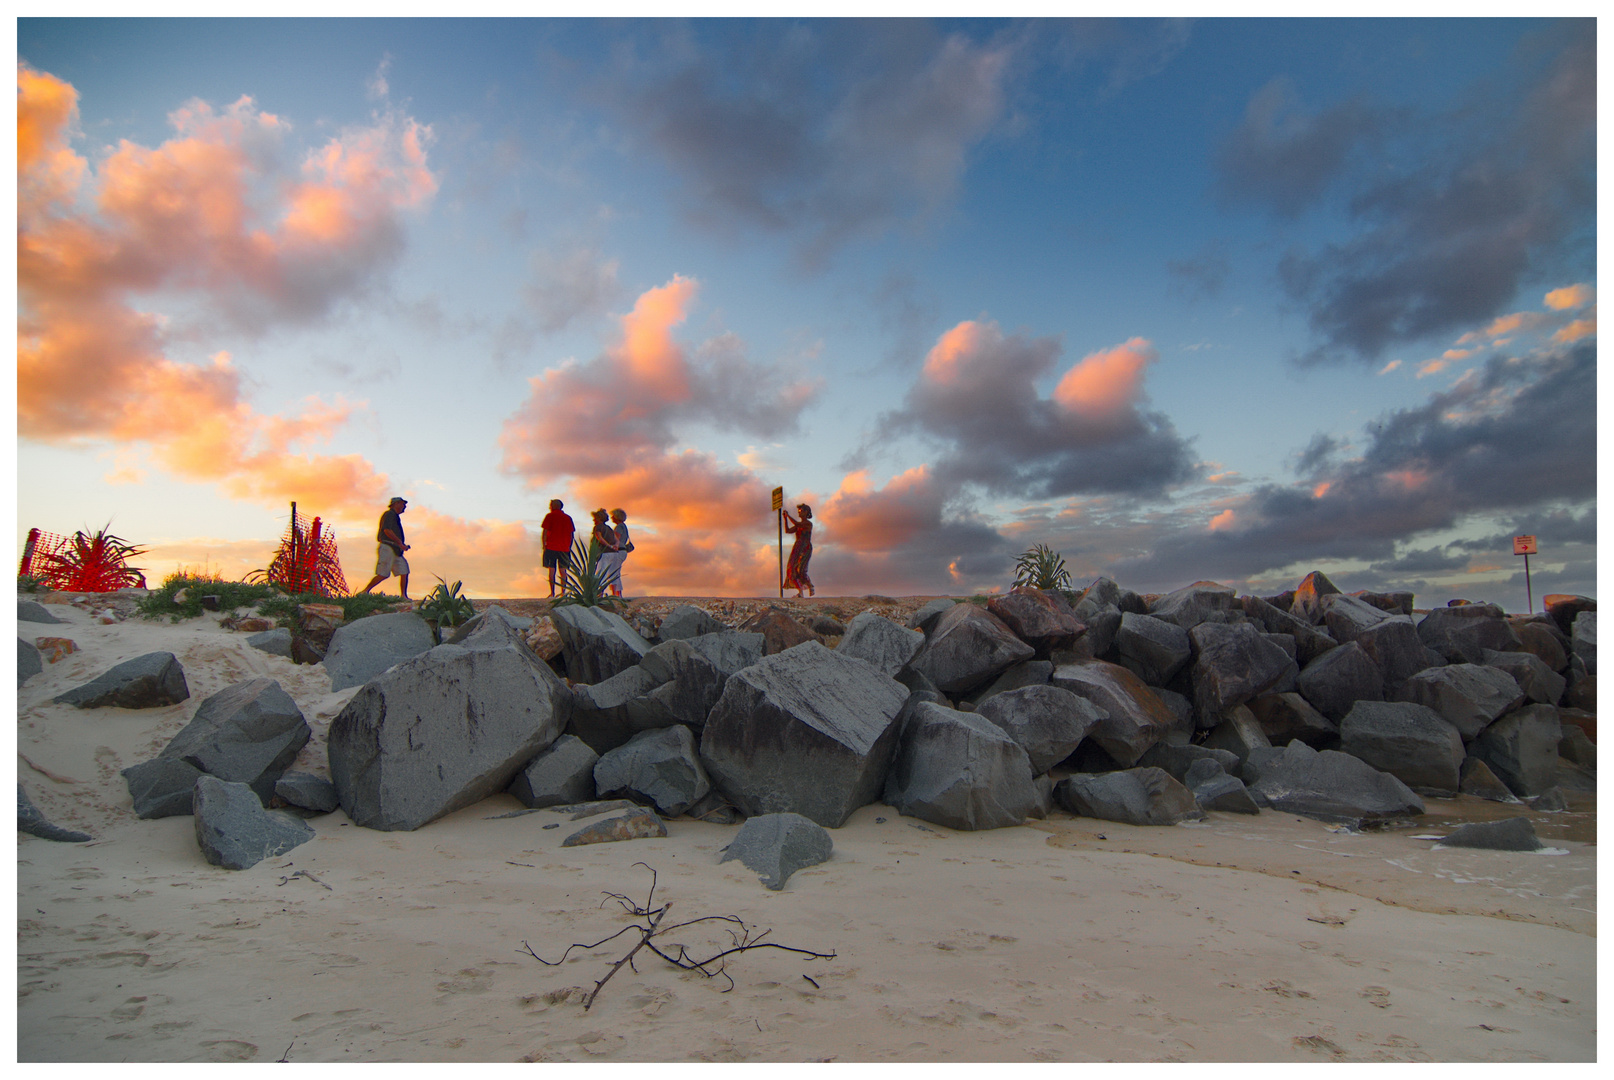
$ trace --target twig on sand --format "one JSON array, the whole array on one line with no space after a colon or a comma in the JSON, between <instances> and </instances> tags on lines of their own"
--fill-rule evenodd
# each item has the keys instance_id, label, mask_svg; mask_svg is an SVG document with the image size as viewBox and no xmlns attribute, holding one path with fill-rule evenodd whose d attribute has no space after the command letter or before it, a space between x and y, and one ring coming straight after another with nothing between
<instances>
[{"instance_id":1,"label":"twig on sand","mask_svg":"<svg viewBox=\"0 0 1614 1080\"><path fill-rule=\"evenodd\" d=\"M676 968L697 972L709 978L721 976L729 983L725 994L735 987L733 979L727 975L723 961L729 956L754 949L769 948L798 953L814 959L834 959L835 952L823 953L761 940L772 930L753 933L753 928L735 915L705 916L665 926L661 923L672 905L670 901L658 907L652 907L657 878L655 869L640 861L634 865L643 866L652 873L652 881L645 902L641 905L620 894L605 892L606 900L614 900L633 917L646 921L633 923L593 944L577 943L570 944L557 961L548 961L539 956L526 941L521 942L527 953L546 966L557 966L565 961L573 949L592 950L630 931L638 931L639 939L627 953L615 962L584 1000L584 1010L588 1010L605 984L625 965L637 971L632 962L636 953L645 947ZM682 944L669 945L666 952L652 940L675 930L707 922L731 923L728 931L732 946L704 959L693 958Z\"/></svg>"},{"instance_id":2,"label":"twig on sand","mask_svg":"<svg viewBox=\"0 0 1614 1080\"><path fill-rule=\"evenodd\" d=\"M288 1046L279 1060L278 1058L276 1063L289 1063L289 1053L295 1043L295 1040Z\"/></svg>"},{"instance_id":3,"label":"twig on sand","mask_svg":"<svg viewBox=\"0 0 1614 1080\"><path fill-rule=\"evenodd\" d=\"M290 881L300 877L316 883L330 891L335 891L332 887L322 881L306 870L297 870L293 874L281 877L278 886L283 886Z\"/></svg>"},{"instance_id":4,"label":"twig on sand","mask_svg":"<svg viewBox=\"0 0 1614 1080\"><path fill-rule=\"evenodd\" d=\"M60 784L77 785L83 782L56 773L35 763L24 753L18 750L18 757L33 770L53 781Z\"/></svg>"}]
</instances>

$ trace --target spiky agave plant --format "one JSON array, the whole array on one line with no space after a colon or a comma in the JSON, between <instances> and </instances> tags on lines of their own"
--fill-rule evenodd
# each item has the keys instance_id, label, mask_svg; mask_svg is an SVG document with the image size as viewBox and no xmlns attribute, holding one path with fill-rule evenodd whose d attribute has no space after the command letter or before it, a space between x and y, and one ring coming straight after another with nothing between
<instances>
[{"instance_id":1,"label":"spiky agave plant","mask_svg":"<svg viewBox=\"0 0 1614 1080\"><path fill-rule=\"evenodd\" d=\"M553 602L557 605L574 605L604 608L615 611L616 599L610 596L608 575L598 571L597 559L591 558L589 545L579 538L574 543L572 551L568 554L568 572L561 595Z\"/></svg>"},{"instance_id":2,"label":"spiky agave plant","mask_svg":"<svg viewBox=\"0 0 1614 1080\"><path fill-rule=\"evenodd\" d=\"M462 581L456 581L450 586L439 576L434 574L439 583L420 605L419 615L435 623L440 642L446 629L461 625L475 616L475 609L470 597L461 593Z\"/></svg>"},{"instance_id":3,"label":"spiky agave plant","mask_svg":"<svg viewBox=\"0 0 1614 1080\"><path fill-rule=\"evenodd\" d=\"M1041 590L1070 589L1070 576L1064 565L1062 556L1043 544L1038 544L1018 557L1016 565L1015 587L1029 586Z\"/></svg>"},{"instance_id":4,"label":"spiky agave plant","mask_svg":"<svg viewBox=\"0 0 1614 1080\"><path fill-rule=\"evenodd\" d=\"M123 588L145 585L141 568L127 566L127 560L142 554L145 550L109 533L109 524L93 534L77 531L63 549L44 556L42 567L36 567L54 590L76 592L110 592Z\"/></svg>"}]
</instances>

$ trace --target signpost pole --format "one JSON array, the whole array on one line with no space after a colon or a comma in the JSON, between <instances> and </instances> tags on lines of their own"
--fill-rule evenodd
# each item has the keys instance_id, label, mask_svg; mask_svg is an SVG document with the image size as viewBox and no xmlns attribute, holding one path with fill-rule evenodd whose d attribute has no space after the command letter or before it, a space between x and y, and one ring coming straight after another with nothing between
<instances>
[{"instance_id":1,"label":"signpost pole","mask_svg":"<svg viewBox=\"0 0 1614 1080\"><path fill-rule=\"evenodd\" d=\"M783 529L782 524L783 486L772 489L772 507L776 514L778 534L779 582L779 595L782 600L784 596L784 562L782 544Z\"/></svg>"},{"instance_id":2,"label":"signpost pole","mask_svg":"<svg viewBox=\"0 0 1614 1080\"><path fill-rule=\"evenodd\" d=\"M1538 552L1537 538L1533 535L1520 535L1514 537L1514 554L1524 556L1525 561L1527 592L1527 612L1533 613L1533 591L1531 586L1530 575L1529 556Z\"/></svg>"},{"instance_id":3,"label":"signpost pole","mask_svg":"<svg viewBox=\"0 0 1614 1080\"><path fill-rule=\"evenodd\" d=\"M1533 613L1533 593L1531 587L1529 554L1524 555L1525 562L1527 589L1527 597L1528 611Z\"/></svg>"}]
</instances>

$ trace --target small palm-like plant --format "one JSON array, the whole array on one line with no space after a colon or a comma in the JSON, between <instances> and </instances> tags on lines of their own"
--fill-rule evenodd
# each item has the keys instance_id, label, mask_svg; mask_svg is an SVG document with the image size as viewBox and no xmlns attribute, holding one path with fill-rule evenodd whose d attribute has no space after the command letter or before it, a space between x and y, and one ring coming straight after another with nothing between
<instances>
[{"instance_id":1,"label":"small palm-like plant","mask_svg":"<svg viewBox=\"0 0 1614 1080\"><path fill-rule=\"evenodd\" d=\"M1070 589L1070 576L1064 565L1063 557L1045 545L1039 544L1020 555L1016 562L1015 587L1029 586L1041 590Z\"/></svg>"},{"instance_id":2,"label":"small palm-like plant","mask_svg":"<svg viewBox=\"0 0 1614 1080\"><path fill-rule=\"evenodd\" d=\"M591 558L589 546L581 539L577 539L568 557L568 572L561 596L553 602L557 605L574 605L615 609L616 601L609 593L608 576L597 571L597 559Z\"/></svg>"},{"instance_id":3,"label":"small palm-like plant","mask_svg":"<svg viewBox=\"0 0 1614 1080\"><path fill-rule=\"evenodd\" d=\"M134 546L108 532L109 525L91 535L78 530L62 549L43 556L42 565L36 567L53 590L77 592L109 592L128 587L144 586L145 580L140 568L128 566L126 561L143 553L146 549Z\"/></svg>"},{"instance_id":4,"label":"small palm-like plant","mask_svg":"<svg viewBox=\"0 0 1614 1080\"><path fill-rule=\"evenodd\" d=\"M456 581L450 586L439 576L439 584L421 603L419 613L423 618L435 622L440 640L445 629L461 625L475 616L475 609L470 598L461 593L462 581Z\"/></svg>"}]
</instances>

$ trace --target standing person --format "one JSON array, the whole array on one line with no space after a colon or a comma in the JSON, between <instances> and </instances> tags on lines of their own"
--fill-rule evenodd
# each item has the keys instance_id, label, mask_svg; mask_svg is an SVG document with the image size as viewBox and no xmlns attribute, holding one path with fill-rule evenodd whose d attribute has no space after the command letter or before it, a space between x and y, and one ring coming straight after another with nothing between
<instances>
[{"instance_id":1,"label":"standing person","mask_svg":"<svg viewBox=\"0 0 1614 1080\"><path fill-rule=\"evenodd\" d=\"M556 597L556 574L558 569L562 594L567 586L569 561L575 530L575 524L572 518L563 512L563 502L559 499L551 499L550 510L541 522L541 534L543 550L543 565L547 568L551 598Z\"/></svg>"},{"instance_id":2,"label":"standing person","mask_svg":"<svg viewBox=\"0 0 1614 1080\"><path fill-rule=\"evenodd\" d=\"M609 523L607 511L602 508L592 512L594 526L590 542L590 561L597 579L604 585L609 586L611 580L609 576L615 569L609 558L618 548L615 531Z\"/></svg>"},{"instance_id":3,"label":"standing person","mask_svg":"<svg viewBox=\"0 0 1614 1080\"><path fill-rule=\"evenodd\" d=\"M611 511L610 516L617 545L617 551L606 555L603 560L609 571L612 596L622 597L621 570L627 556L633 549L629 531L625 523L625 511L619 508Z\"/></svg>"},{"instance_id":4,"label":"standing person","mask_svg":"<svg viewBox=\"0 0 1614 1080\"><path fill-rule=\"evenodd\" d=\"M389 576L396 575L400 582L400 594L403 600L409 600L407 593L410 569L403 553L411 547L405 542L400 517L407 507L407 500L395 496L390 500L388 510L381 515L378 530L378 552L375 576L361 592L367 594Z\"/></svg>"},{"instance_id":5,"label":"standing person","mask_svg":"<svg viewBox=\"0 0 1614 1080\"><path fill-rule=\"evenodd\" d=\"M802 588L806 588L808 595L814 595L814 589L808 573L808 566L812 553L812 510L807 504L798 504L799 520L791 516L787 510L783 512L786 531L797 535L787 565L784 587L796 587L798 599L803 597Z\"/></svg>"}]
</instances>

